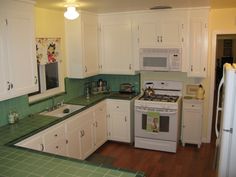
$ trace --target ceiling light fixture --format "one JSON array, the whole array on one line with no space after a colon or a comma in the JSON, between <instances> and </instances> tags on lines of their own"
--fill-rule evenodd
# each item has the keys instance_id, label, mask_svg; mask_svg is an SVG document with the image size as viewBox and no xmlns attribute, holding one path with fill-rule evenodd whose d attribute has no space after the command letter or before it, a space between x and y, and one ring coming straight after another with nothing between
<instances>
[{"instance_id":1,"label":"ceiling light fixture","mask_svg":"<svg viewBox=\"0 0 236 177\"><path fill-rule=\"evenodd\" d=\"M72 5L68 6L67 5L67 10L64 14L64 17L70 20L73 20L79 17L79 13L76 11L76 7Z\"/></svg>"}]
</instances>

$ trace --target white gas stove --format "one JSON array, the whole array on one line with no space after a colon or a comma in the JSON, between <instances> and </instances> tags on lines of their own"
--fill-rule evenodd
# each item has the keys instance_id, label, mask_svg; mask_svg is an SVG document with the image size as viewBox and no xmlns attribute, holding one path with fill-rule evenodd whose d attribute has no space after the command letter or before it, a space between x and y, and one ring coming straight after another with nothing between
<instances>
[{"instance_id":1,"label":"white gas stove","mask_svg":"<svg viewBox=\"0 0 236 177\"><path fill-rule=\"evenodd\" d=\"M139 99L135 100L135 147L148 149L165 151L172 152L176 152L177 148L177 143L179 139L179 134L180 116L181 106L182 90L183 86L182 82L172 81L144 81L144 87L150 87L151 84L156 94L149 96L141 96Z\"/></svg>"}]
</instances>

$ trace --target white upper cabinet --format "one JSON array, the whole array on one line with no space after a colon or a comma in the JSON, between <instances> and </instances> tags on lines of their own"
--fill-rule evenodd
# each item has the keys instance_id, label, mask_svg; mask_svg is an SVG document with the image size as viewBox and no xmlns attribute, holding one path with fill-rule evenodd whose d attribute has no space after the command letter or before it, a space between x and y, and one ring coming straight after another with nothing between
<instances>
[{"instance_id":1,"label":"white upper cabinet","mask_svg":"<svg viewBox=\"0 0 236 177\"><path fill-rule=\"evenodd\" d=\"M34 18L33 4L29 3L20 2L14 1L6 1L1 1L0 14L0 50L1 52L0 57L1 71L0 82L0 100L3 100L15 97L37 91L38 87L37 71L35 43L34 28Z\"/></svg>"},{"instance_id":2,"label":"white upper cabinet","mask_svg":"<svg viewBox=\"0 0 236 177\"><path fill-rule=\"evenodd\" d=\"M203 10L194 10L190 11L190 16L189 29L190 27L189 36L189 57L188 76L191 77L206 77L207 71L208 50L208 16L209 12L208 8Z\"/></svg>"},{"instance_id":3,"label":"white upper cabinet","mask_svg":"<svg viewBox=\"0 0 236 177\"><path fill-rule=\"evenodd\" d=\"M138 36L139 46L140 48L151 47L155 47L182 48L184 40L184 35L183 31L187 17L186 14L184 17L183 12L171 11L165 11L163 12L159 12L152 14L144 14L141 18L137 18L138 28Z\"/></svg>"},{"instance_id":4,"label":"white upper cabinet","mask_svg":"<svg viewBox=\"0 0 236 177\"><path fill-rule=\"evenodd\" d=\"M134 68L133 45L133 40L132 25L130 17L126 15L121 14L117 15L101 15L99 20L101 26L100 45L101 43L100 49L101 53L100 54L100 73L109 74L134 74Z\"/></svg>"},{"instance_id":5,"label":"white upper cabinet","mask_svg":"<svg viewBox=\"0 0 236 177\"><path fill-rule=\"evenodd\" d=\"M66 45L67 57L67 69L68 77L75 78L84 78L98 74L99 70L98 57L98 20L97 15L91 14L86 14L82 13L78 19L74 20L65 20Z\"/></svg>"}]
</instances>

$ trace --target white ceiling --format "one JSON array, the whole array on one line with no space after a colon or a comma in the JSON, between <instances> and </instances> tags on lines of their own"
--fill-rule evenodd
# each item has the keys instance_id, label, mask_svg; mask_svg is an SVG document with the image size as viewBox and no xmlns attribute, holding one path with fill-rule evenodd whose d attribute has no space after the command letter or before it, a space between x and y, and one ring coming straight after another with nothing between
<instances>
[{"instance_id":1,"label":"white ceiling","mask_svg":"<svg viewBox=\"0 0 236 177\"><path fill-rule=\"evenodd\" d=\"M210 6L213 8L229 8L236 7L236 0L36 0L36 7L37 7L56 10L65 10L65 6L69 3L78 5L78 9L80 10L98 13L121 12L130 11L143 10L147 10L151 7L160 5L169 6L176 8L197 7Z\"/></svg>"}]
</instances>

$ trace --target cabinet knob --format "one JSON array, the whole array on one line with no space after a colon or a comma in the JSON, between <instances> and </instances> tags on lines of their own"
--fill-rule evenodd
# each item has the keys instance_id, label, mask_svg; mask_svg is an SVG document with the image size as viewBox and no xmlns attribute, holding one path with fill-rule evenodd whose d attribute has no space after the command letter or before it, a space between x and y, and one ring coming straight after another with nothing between
<instances>
[{"instance_id":1,"label":"cabinet knob","mask_svg":"<svg viewBox=\"0 0 236 177\"><path fill-rule=\"evenodd\" d=\"M55 134L54 137L57 137L59 135Z\"/></svg>"},{"instance_id":2,"label":"cabinet knob","mask_svg":"<svg viewBox=\"0 0 236 177\"><path fill-rule=\"evenodd\" d=\"M41 151L44 151L44 145L43 144L39 144L41 145Z\"/></svg>"},{"instance_id":3,"label":"cabinet knob","mask_svg":"<svg viewBox=\"0 0 236 177\"><path fill-rule=\"evenodd\" d=\"M116 106L116 108L119 108L119 106Z\"/></svg>"},{"instance_id":4,"label":"cabinet knob","mask_svg":"<svg viewBox=\"0 0 236 177\"><path fill-rule=\"evenodd\" d=\"M8 80L7 85L7 90L10 90L11 88L10 82Z\"/></svg>"},{"instance_id":5,"label":"cabinet knob","mask_svg":"<svg viewBox=\"0 0 236 177\"><path fill-rule=\"evenodd\" d=\"M56 146L56 149L60 148L58 147L60 146Z\"/></svg>"},{"instance_id":6,"label":"cabinet knob","mask_svg":"<svg viewBox=\"0 0 236 177\"><path fill-rule=\"evenodd\" d=\"M129 66L129 70L133 69L132 68L130 63Z\"/></svg>"},{"instance_id":7,"label":"cabinet knob","mask_svg":"<svg viewBox=\"0 0 236 177\"><path fill-rule=\"evenodd\" d=\"M38 82L37 76L33 77L35 78L35 86Z\"/></svg>"}]
</instances>

